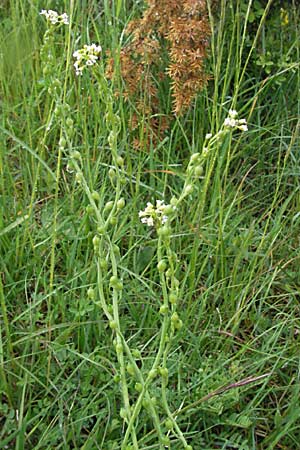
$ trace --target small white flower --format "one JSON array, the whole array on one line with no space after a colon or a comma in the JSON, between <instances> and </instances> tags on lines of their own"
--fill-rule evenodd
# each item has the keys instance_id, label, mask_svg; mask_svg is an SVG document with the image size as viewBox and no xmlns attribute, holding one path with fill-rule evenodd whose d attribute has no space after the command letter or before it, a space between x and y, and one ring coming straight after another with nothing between
<instances>
[{"instance_id":1,"label":"small white flower","mask_svg":"<svg viewBox=\"0 0 300 450\"><path fill-rule=\"evenodd\" d=\"M230 127L235 128L237 123L237 122L234 118L230 117L226 117L228 118L225 118L224 125L226 127Z\"/></svg>"},{"instance_id":2,"label":"small white flower","mask_svg":"<svg viewBox=\"0 0 300 450\"><path fill-rule=\"evenodd\" d=\"M237 127L242 131L248 131L248 127L245 123L245 125L241 125Z\"/></svg>"},{"instance_id":3,"label":"small white flower","mask_svg":"<svg viewBox=\"0 0 300 450\"><path fill-rule=\"evenodd\" d=\"M237 117L238 114L236 110L234 110L230 109L228 113L230 118L234 118L233 119Z\"/></svg>"},{"instance_id":4,"label":"small white flower","mask_svg":"<svg viewBox=\"0 0 300 450\"><path fill-rule=\"evenodd\" d=\"M208 133L205 135L205 139L208 140L212 137L212 133Z\"/></svg>"},{"instance_id":5,"label":"small white flower","mask_svg":"<svg viewBox=\"0 0 300 450\"><path fill-rule=\"evenodd\" d=\"M69 18L67 14L65 13L64 13L60 15L56 11L52 10L48 10L42 9L40 13L40 15L41 15L45 16L46 20L52 24L54 25L59 24L63 24L68 25L69 23Z\"/></svg>"}]
</instances>

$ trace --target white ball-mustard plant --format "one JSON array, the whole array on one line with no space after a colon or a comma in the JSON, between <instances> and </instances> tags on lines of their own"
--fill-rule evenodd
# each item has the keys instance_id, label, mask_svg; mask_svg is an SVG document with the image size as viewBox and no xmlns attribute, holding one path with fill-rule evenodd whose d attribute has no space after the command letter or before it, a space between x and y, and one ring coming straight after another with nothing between
<instances>
[{"instance_id":1,"label":"white ball-mustard plant","mask_svg":"<svg viewBox=\"0 0 300 450\"><path fill-rule=\"evenodd\" d=\"M43 10L45 9L41 10L40 15L41 15L45 16L46 20L52 24L53 25L60 24L69 25L69 18L67 14L66 13L60 14L56 11L52 10Z\"/></svg>"},{"instance_id":2,"label":"white ball-mustard plant","mask_svg":"<svg viewBox=\"0 0 300 450\"><path fill-rule=\"evenodd\" d=\"M92 66L96 64L97 60L99 60L99 57L102 50L101 46L94 43L90 45L84 45L84 47L83 48L78 50L73 53L73 56L76 60L74 64L75 69L76 73L77 76L82 75L84 68Z\"/></svg>"}]
</instances>

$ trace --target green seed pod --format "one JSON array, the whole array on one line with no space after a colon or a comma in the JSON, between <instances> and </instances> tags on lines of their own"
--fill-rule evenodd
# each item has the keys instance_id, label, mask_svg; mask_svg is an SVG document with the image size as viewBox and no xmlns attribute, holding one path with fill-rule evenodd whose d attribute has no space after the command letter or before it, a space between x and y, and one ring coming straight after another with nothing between
<instances>
[{"instance_id":1,"label":"green seed pod","mask_svg":"<svg viewBox=\"0 0 300 450\"><path fill-rule=\"evenodd\" d=\"M66 120L66 124L68 128L73 128L74 124L74 122L69 116Z\"/></svg>"},{"instance_id":2,"label":"green seed pod","mask_svg":"<svg viewBox=\"0 0 300 450\"><path fill-rule=\"evenodd\" d=\"M169 226L165 225L160 228L159 228L157 232L160 237L165 238L169 238L171 234L171 228Z\"/></svg>"},{"instance_id":3,"label":"green seed pod","mask_svg":"<svg viewBox=\"0 0 300 450\"><path fill-rule=\"evenodd\" d=\"M173 207L176 207L178 204L178 199L176 197L172 197L170 203Z\"/></svg>"},{"instance_id":4,"label":"green seed pod","mask_svg":"<svg viewBox=\"0 0 300 450\"><path fill-rule=\"evenodd\" d=\"M194 164L195 163L198 161L200 157L200 153L197 152L197 153L192 154L190 159L190 163Z\"/></svg>"},{"instance_id":5,"label":"green seed pod","mask_svg":"<svg viewBox=\"0 0 300 450\"><path fill-rule=\"evenodd\" d=\"M175 292L171 292L169 296L169 302L173 305L175 305L177 302L178 297L176 293Z\"/></svg>"},{"instance_id":6,"label":"green seed pod","mask_svg":"<svg viewBox=\"0 0 300 450\"><path fill-rule=\"evenodd\" d=\"M133 376L135 375L135 371L133 366L131 364L127 364L126 369L129 375Z\"/></svg>"},{"instance_id":7,"label":"green seed pod","mask_svg":"<svg viewBox=\"0 0 300 450\"><path fill-rule=\"evenodd\" d=\"M67 143L65 138L62 136L59 141L59 147L62 149L64 149L66 145L66 143Z\"/></svg>"},{"instance_id":8,"label":"green seed pod","mask_svg":"<svg viewBox=\"0 0 300 450\"><path fill-rule=\"evenodd\" d=\"M119 282L119 278L117 276L113 275L112 277L111 275L110 281L110 285L115 288Z\"/></svg>"},{"instance_id":9,"label":"green seed pod","mask_svg":"<svg viewBox=\"0 0 300 450\"><path fill-rule=\"evenodd\" d=\"M122 198L118 200L117 203L117 209L123 209L125 205L125 200L126 199Z\"/></svg>"},{"instance_id":10,"label":"green seed pod","mask_svg":"<svg viewBox=\"0 0 300 450\"><path fill-rule=\"evenodd\" d=\"M172 430L173 428L173 423L171 419L166 419L165 424L165 425L167 429L168 430Z\"/></svg>"},{"instance_id":11,"label":"green seed pod","mask_svg":"<svg viewBox=\"0 0 300 450\"><path fill-rule=\"evenodd\" d=\"M169 309L167 305L162 305L160 308L159 312L161 313L159 314L165 315L168 311Z\"/></svg>"},{"instance_id":12,"label":"green seed pod","mask_svg":"<svg viewBox=\"0 0 300 450\"><path fill-rule=\"evenodd\" d=\"M168 369L164 367L160 367L159 370L160 375L164 378L168 378Z\"/></svg>"},{"instance_id":13,"label":"green seed pod","mask_svg":"<svg viewBox=\"0 0 300 450\"><path fill-rule=\"evenodd\" d=\"M104 211L105 212L111 211L114 205L114 202L113 201L109 201L105 204Z\"/></svg>"},{"instance_id":14,"label":"green seed pod","mask_svg":"<svg viewBox=\"0 0 300 450\"><path fill-rule=\"evenodd\" d=\"M185 450L193 450L193 447L191 445L187 445L186 447L185 445Z\"/></svg>"},{"instance_id":15,"label":"green seed pod","mask_svg":"<svg viewBox=\"0 0 300 450\"><path fill-rule=\"evenodd\" d=\"M150 404L149 400L144 398L142 401L142 404L145 409L148 409Z\"/></svg>"},{"instance_id":16,"label":"green seed pod","mask_svg":"<svg viewBox=\"0 0 300 450\"><path fill-rule=\"evenodd\" d=\"M174 312L171 317L171 321L174 323L178 321L179 319L178 313L176 312Z\"/></svg>"},{"instance_id":17,"label":"green seed pod","mask_svg":"<svg viewBox=\"0 0 300 450\"><path fill-rule=\"evenodd\" d=\"M95 298L95 292L93 288L91 287L90 287L87 292L87 293L89 299L94 300Z\"/></svg>"},{"instance_id":18,"label":"green seed pod","mask_svg":"<svg viewBox=\"0 0 300 450\"><path fill-rule=\"evenodd\" d=\"M173 214L176 208L170 204L171 205L166 205L164 209L164 214L168 216Z\"/></svg>"},{"instance_id":19,"label":"green seed pod","mask_svg":"<svg viewBox=\"0 0 300 450\"><path fill-rule=\"evenodd\" d=\"M178 320L178 321L174 323L174 325L175 329L179 330L183 327L183 323L181 319Z\"/></svg>"},{"instance_id":20,"label":"green seed pod","mask_svg":"<svg viewBox=\"0 0 300 450\"><path fill-rule=\"evenodd\" d=\"M153 398L152 396L150 400L152 404L154 407L157 405L157 398L153 396Z\"/></svg>"},{"instance_id":21,"label":"green seed pod","mask_svg":"<svg viewBox=\"0 0 300 450\"><path fill-rule=\"evenodd\" d=\"M166 277L169 278L172 276L173 272L173 271L170 267L166 272Z\"/></svg>"},{"instance_id":22,"label":"green seed pod","mask_svg":"<svg viewBox=\"0 0 300 450\"><path fill-rule=\"evenodd\" d=\"M141 359L141 353L139 349L133 349L132 352L133 357L137 359Z\"/></svg>"},{"instance_id":23,"label":"green seed pod","mask_svg":"<svg viewBox=\"0 0 300 450\"><path fill-rule=\"evenodd\" d=\"M161 440L163 445L168 446L170 445L170 438L167 436L163 436Z\"/></svg>"},{"instance_id":24,"label":"green seed pod","mask_svg":"<svg viewBox=\"0 0 300 450\"><path fill-rule=\"evenodd\" d=\"M124 160L121 156L117 156L116 160L116 164L120 167L124 166Z\"/></svg>"},{"instance_id":25,"label":"green seed pod","mask_svg":"<svg viewBox=\"0 0 300 450\"><path fill-rule=\"evenodd\" d=\"M138 392L142 392L143 388L143 385L142 384L137 382L136 384L135 382L135 390Z\"/></svg>"},{"instance_id":26,"label":"green seed pod","mask_svg":"<svg viewBox=\"0 0 300 450\"><path fill-rule=\"evenodd\" d=\"M193 185L189 184L185 187L184 191L184 195L189 195L193 192L194 188Z\"/></svg>"},{"instance_id":27,"label":"green seed pod","mask_svg":"<svg viewBox=\"0 0 300 450\"><path fill-rule=\"evenodd\" d=\"M149 375L148 375L150 379L152 379L156 378L157 374L157 369L152 369L149 371Z\"/></svg>"},{"instance_id":28,"label":"green seed pod","mask_svg":"<svg viewBox=\"0 0 300 450\"><path fill-rule=\"evenodd\" d=\"M119 383L121 379L120 375L116 374L113 378L113 380L115 383Z\"/></svg>"},{"instance_id":29,"label":"green seed pod","mask_svg":"<svg viewBox=\"0 0 300 450\"><path fill-rule=\"evenodd\" d=\"M108 143L111 148L112 148L116 145L117 141L117 136L115 132L113 131L111 131L108 137Z\"/></svg>"},{"instance_id":30,"label":"green seed pod","mask_svg":"<svg viewBox=\"0 0 300 450\"><path fill-rule=\"evenodd\" d=\"M99 261L99 264L102 270L107 270L108 266L108 264L105 258L101 258Z\"/></svg>"},{"instance_id":31,"label":"green seed pod","mask_svg":"<svg viewBox=\"0 0 300 450\"><path fill-rule=\"evenodd\" d=\"M178 288L180 283L179 284L179 280L175 277L173 279L173 284L175 288Z\"/></svg>"},{"instance_id":32,"label":"green seed pod","mask_svg":"<svg viewBox=\"0 0 300 450\"><path fill-rule=\"evenodd\" d=\"M121 408L120 411L120 417L123 419L127 419L127 413L125 408Z\"/></svg>"},{"instance_id":33,"label":"green seed pod","mask_svg":"<svg viewBox=\"0 0 300 450\"><path fill-rule=\"evenodd\" d=\"M103 226L98 226L97 228L97 232L101 235L103 235L105 232L105 227Z\"/></svg>"},{"instance_id":34,"label":"green seed pod","mask_svg":"<svg viewBox=\"0 0 300 450\"><path fill-rule=\"evenodd\" d=\"M87 214L90 215L94 213L94 209L93 209L92 205L87 205L86 210Z\"/></svg>"},{"instance_id":35,"label":"green seed pod","mask_svg":"<svg viewBox=\"0 0 300 450\"><path fill-rule=\"evenodd\" d=\"M195 176L200 177L203 175L203 166L199 165L197 167L196 165L194 172Z\"/></svg>"},{"instance_id":36,"label":"green seed pod","mask_svg":"<svg viewBox=\"0 0 300 450\"><path fill-rule=\"evenodd\" d=\"M80 184L82 181L83 177L81 173L77 172L75 176L75 181Z\"/></svg>"},{"instance_id":37,"label":"green seed pod","mask_svg":"<svg viewBox=\"0 0 300 450\"><path fill-rule=\"evenodd\" d=\"M109 223L113 226L117 224L117 217L116 216L112 216L109 221Z\"/></svg>"},{"instance_id":38,"label":"green seed pod","mask_svg":"<svg viewBox=\"0 0 300 450\"><path fill-rule=\"evenodd\" d=\"M120 249L118 245L117 244L113 244L113 252L116 257L120 257Z\"/></svg>"},{"instance_id":39,"label":"green seed pod","mask_svg":"<svg viewBox=\"0 0 300 450\"><path fill-rule=\"evenodd\" d=\"M167 268L167 264L165 260L160 260L157 265L157 268L159 272L165 272Z\"/></svg>"},{"instance_id":40,"label":"green seed pod","mask_svg":"<svg viewBox=\"0 0 300 450\"><path fill-rule=\"evenodd\" d=\"M116 353L120 355L121 354L123 353L123 345L120 343L119 342L116 346Z\"/></svg>"},{"instance_id":41,"label":"green seed pod","mask_svg":"<svg viewBox=\"0 0 300 450\"><path fill-rule=\"evenodd\" d=\"M94 249L98 249L99 248L100 240L98 236L96 234L93 238L92 242L93 242Z\"/></svg>"},{"instance_id":42,"label":"green seed pod","mask_svg":"<svg viewBox=\"0 0 300 450\"><path fill-rule=\"evenodd\" d=\"M72 151L71 153L71 157L74 159L79 160L81 160L81 153L78 151Z\"/></svg>"},{"instance_id":43,"label":"green seed pod","mask_svg":"<svg viewBox=\"0 0 300 450\"><path fill-rule=\"evenodd\" d=\"M109 323L110 328L113 330L117 328L117 325L116 321L113 320L112 319Z\"/></svg>"},{"instance_id":44,"label":"green seed pod","mask_svg":"<svg viewBox=\"0 0 300 450\"><path fill-rule=\"evenodd\" d=\"M108 175L111 180L114 180L116 176L116 173L114 169L112 168L110 168L108 172Z\"/></svg>"},{"instance_id":45,"label":"green seed pod","mask_svg":"<svg viewBox=\"0 0 300 450\"><path fill-rule=\"evenodd\" d=\"M98 192L97 191L93 191L91 195L94 201L95 201L99 202L100 200L100 196Z\"/></svg>"}]
</instances>

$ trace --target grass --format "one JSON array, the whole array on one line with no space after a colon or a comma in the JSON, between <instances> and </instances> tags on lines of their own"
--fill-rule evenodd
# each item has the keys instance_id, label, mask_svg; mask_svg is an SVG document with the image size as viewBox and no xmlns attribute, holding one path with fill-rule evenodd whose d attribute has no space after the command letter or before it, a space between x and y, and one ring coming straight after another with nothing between
<instances>
[{"instance_id":1,"label":"grass","mask_svg":"<svg viewBox=\"0 0 300 450\"><path fill-rule=\"evenodd\" d=\"M288 12L289 24L283 27L278 2L239 2L220 2L216 13L209 12L212 27L211 52L207 62L211 80L187 113L173 121L165 139L145 152L133 150L127 123L134 106L111 96L102 77L86 73L80 80L74 75L72 52L87 42L100 42L104 50L119 48L126 23L141 11L138 2L12 1L0 5L1 26L0 83L1 118L0 189L0 306L0 448L21 449L183 449L186 444L198 449L299 449L300 430L299 379L299 228L300 224L299 165L299 12L295 1L282 5ZM228 133L203 162L203 178L192 181L194 192L183 198L172 226L170 243L139 221L138 212L158 199L180 197L188 176L186 171L192 154L202 150L206 133L218 133L231 106L247 119L249 131ZM52 70L45 75L41 53L45 22L38 12L45 7L70 14L72 26L58 29L51 47L54 57ZM171 262L169 250L176 253L175 272L179 281L177 311L183 326L171 333L171 318L158 312L168 296L165 274L156 268L160 258ZM126 445L124 436L133 411L123 402L127 395L132 406L139 400L138 382L142 387L141 403ZM113 219L103 210L108 201L116 202L124 197L126 206ZM60 81L59 101L48 91L47 78ZM157 367L162 374L147 380L161 348L163 354ZM97 246L93 238L108 216L107 228ZM111 275L122 278L123 290L112 286ZM171 108L170 93L162 88L166 110ZM166 396L172 425L168 431ZM115 144L108 139L112 130L118 138ZM173 335L169 348L164 329ZM57 104L71 107L57 114ZM113 168L115 189L107 173ZM67 128L66 118L73 119L72 130ZM84 182L74 180L81 169ZM104 254L109 267L100 268ZM97 204L93 203L92 191L98 192ZM117 158L121 155L125 163L118 168ZM68 139L65 147L58 143L66 135ZM74 158L74 151L80 151L81 161ZM113 122L119 116L120 130ZM162 369L168 369L168 384ZM184 434L182 440L174 422ZM113 104L108 121L109 101ZM94 257L99 244L100 258ZM176 285L174 273L169 282ZM163 441L169 435L171 442Z\"/></svg>"}]
</instances>

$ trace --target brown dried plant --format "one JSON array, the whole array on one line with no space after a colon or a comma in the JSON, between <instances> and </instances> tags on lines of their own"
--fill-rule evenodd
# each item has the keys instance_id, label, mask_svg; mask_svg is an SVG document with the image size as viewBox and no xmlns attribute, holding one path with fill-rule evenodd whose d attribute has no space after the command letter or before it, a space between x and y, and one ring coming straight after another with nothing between
<instances>
[{"instance_id":1,"label":"brown dried plant","mask_svg":"<svg viewBox=\"0 0 300 450\"><path fill-rule=\"evenodd\" d=\"M207 82L208 77L205 71L204 62L210 35L210 27L208 22L206 0L147 0L147 6L141 19L132 20L128 25L126 31L131 37L131 41L120 50L120 72L125 84L123 95L135 103L136 112L131 119L130 128L134 130L139 128L140 117L149 119L142 132L146 135L148 130L153 135L163 132L167 127L168 120L159 120L159 106L157 80L162 81L169 75L173 100L173 112L177 115L182 114L189 106L197 94ZM113 58L109 58L107 69L107 76L112 78L114 71L114 63Z\"/></svg>"}]
</instances>

